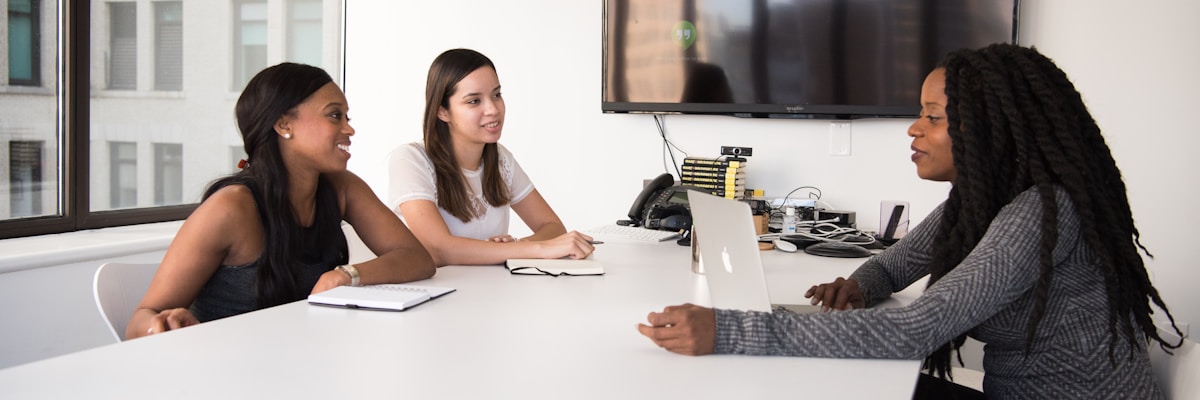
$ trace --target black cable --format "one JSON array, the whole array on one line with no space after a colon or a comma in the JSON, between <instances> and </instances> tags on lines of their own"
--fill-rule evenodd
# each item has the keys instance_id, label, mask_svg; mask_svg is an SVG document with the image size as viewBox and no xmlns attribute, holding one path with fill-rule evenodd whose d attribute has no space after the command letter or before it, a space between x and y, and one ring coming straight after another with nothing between
<instances>
[{"instance_id":1,"label":"black cable","mask_svg":"<svg viewBox=\"0 0 1200 400\"><path fill-rule=\"evenodd\" d=\"M815 200L820 200L822 193L820 189L816 187L812 186L801 186L796 188L791 191L784 197L782 202L780 206L781 208L787 206L789 197L794 193L799 190L804 189L811 189L816 191L816 196ZM809 198L812 198L812 193L810 192Z\"/></svg>"},{"instance_id":2,"label":"black cable","mask_svg":"<svg viewBox=\"0 0 1200 400\"><path fill-rule=\"evenodd\" d=\"M672 165L675 169L677 180L682 182L682 175L677 162L672 148L681 152L686 157L687 153L670 142L665 133L665 116L658 114L654 114L653 117L659 132L663 140L663 151L667 152L670 156ZM665 165L666 161L664 157L663 161L665 170L670 171Z\"/></svg>"}]
</instances>

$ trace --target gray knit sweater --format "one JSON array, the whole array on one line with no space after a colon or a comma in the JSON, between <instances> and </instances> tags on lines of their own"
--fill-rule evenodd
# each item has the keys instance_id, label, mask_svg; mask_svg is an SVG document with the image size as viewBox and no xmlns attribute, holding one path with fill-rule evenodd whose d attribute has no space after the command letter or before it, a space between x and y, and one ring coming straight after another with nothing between
<instances>
[{"instance_id":1,"label":"gray knit sweater","mask_svg":"<svg viewBox=\"0 0 1200 400\"><path fill-rule=\"evenodd\" d=\"M1020 195L1000 211L975 249L956 267L909 305L898 308L872 308L806 315L718 310L715 353L847 358L921 359L963 332L985 344L983 365L985 370L984 393L991 399L1162 399L1152 374L1144 345L1132 351L1123 336L1116 338L1115 354L1109 359L1109 312L1103 281L1082 238L1075 207L1061 188L1057 193L1059 237L1053 256L1055 266L1046 309L1028 355L1023 352L1034 302L1032 293L1038 277L1041 201L1033 189ZM866 296L868 305L874 305L926 275L934 232L945 205L938 207L906 237L868 261L852 274Z\"/></svg>"}]
</instances>

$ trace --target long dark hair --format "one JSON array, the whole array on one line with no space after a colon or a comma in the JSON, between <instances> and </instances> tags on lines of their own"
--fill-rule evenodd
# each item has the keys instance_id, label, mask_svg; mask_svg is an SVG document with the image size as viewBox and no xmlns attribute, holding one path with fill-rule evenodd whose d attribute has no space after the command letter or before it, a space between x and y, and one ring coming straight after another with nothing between
<instances>
[{"instance_id":1,"label":"long dark hair","mask_svg":"<svg viewBox=\"0 0 1200 400\"><path fill-rule=\"evenodd\" d=\"M248 163L241 171L218 180L211 184L204 194L204 200L223 187L233 185L244 185L254 193L260 218L267 237L259 261L256 281L258 307L268 307L296 300L297 293L306 294L307 290L298 289L291 267L295 265L296 255L302 251L299 235L301 228L288 197L289 187L288 171L283 164L275 124L283 116L294 112L296 107L333 79L319 67L293 63L282 63L260 71L250 80L237 101L235 111L238 126L243 138L245 152L248 156ZM318 215L313 221L330 221L329 213L338 214L337 207L318 207ZM331 191L318 189L318 205L327 203L335 194ZM329 188L323 177L318 187ZM333 221L340 221L340 216L334 215ZM329 227L318 227L325 230Z\"/></svg>"},{"instance_id":2,"label":"long dark hair","mask_svg":"<svg viewBox=\"0 0 1200 400\"><path fill-rule=\"evenodd\" d=\"M1150 280L1138 249L1153 257L1140 242L1140 234L1135 227L1121 174L1098 127L1071 81L1052 61L1034 49L998 43L979 50L960 50L948 54L938 66L945 69L948 119L956 177L935 236L929 282L930 286L954 268L973 250L1000 209L1028 188L1035 188L1042 202L1040 268L1025 346L1027 352L1045 312L1054 266L1052 252L1058 241L1056 186L1064 189L1076 208L1084 241L1093 254L1097 271L1103 275L1109 306L1109 357L1113 356L1119 331L1135 349L1143 339L1156 341L1165 348L1179 347L1161 338L1150 318L1150 301L1164 312L1174 327L1173 318ZM925 360L925 366L943 378L949 373L951 352L960 348L966 336L960 336L938 349Z\"/></svg>"},{"instance_id":3,"label":"long dark hair","mask_svg":"<svg viewBox=\"0 0 1200 400\"><path fill-rule=\"evenodd\" d=\"M448 124L438 118L439 107L449 108L449 99L457 91L457 83L476 70L483 67L496 68L491 60L479 52L468 49L450 49L435 58L429 69L426 88L426 100L424 124L424 142L426 151L435 169L438 205L465 223L478 216L471 206L469 189L454 152ZM482 158L483 169L482 188L485 200L494 207L505 205L511 200L509 191L500 173L498 144L489 143L484 146Z\"/></svg>"}]
</instances>

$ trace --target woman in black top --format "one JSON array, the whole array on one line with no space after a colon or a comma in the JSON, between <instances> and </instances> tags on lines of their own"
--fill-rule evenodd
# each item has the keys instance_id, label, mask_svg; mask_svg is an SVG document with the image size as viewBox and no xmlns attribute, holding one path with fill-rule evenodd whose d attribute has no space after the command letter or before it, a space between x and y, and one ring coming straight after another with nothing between
<instances>
[{"instance_id":1,"label":"woman in black top","mask_svg":"<svg viewBox=\"0 0 1200 400\"><path fill-rule=\"evenodd\" d=\"M348 284L401 283L429 278L436 272L430 255L396 216L376 196L364 181L346 169L353 128L349 125L347 98L326 72L317 67L284 62L261 71L248 84L236 103L236 115L248 159L239 164L243 170L214 182L206 192L203 201L182 226L167 251L149 289L129 323L125 337L134 338L180 328L205 321L304 299L309 294ZM355 265L347 265L347 246L339 223L348 221L378 258Z\"/></svg>"}]
</instances>

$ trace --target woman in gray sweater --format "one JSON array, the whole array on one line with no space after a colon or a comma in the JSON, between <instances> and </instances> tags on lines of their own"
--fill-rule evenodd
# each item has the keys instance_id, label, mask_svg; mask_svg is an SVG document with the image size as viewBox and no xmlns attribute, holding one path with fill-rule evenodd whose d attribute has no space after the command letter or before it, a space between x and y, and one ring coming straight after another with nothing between
<instances>
[{"instance_id":1,"label":"woman in gray sweater","mask_svg":"<svg viewBox=\"0 0 1200 400\"><path fill-rule=\"evenodd\" d=\"M985 394L990 398L1162 398L1148 364L1147 345L1151 342L1170 348L1178 346L1160 338L1150 318L1151 303L1174 321L1148 276L1138 249L1149 254L1138 240L1121 176L1099 129L1064 72L1034 49L1002 44L950 53L926 79L922 88L920 117L908 130L918 177L953 183L948 198L905 238L865 263L848 278L813 287L806 295L834 312L803 315L711 309L688 304L653 313L639 331L669 351L694 355L714 353L822 357L922 359L935 377L948 378L952 354L968 335L984 343ZM904 308L869 308L927 275L929 284L922 296ZM931 387L919 384L918 397Z\"/></svg>"}]
</instances>

